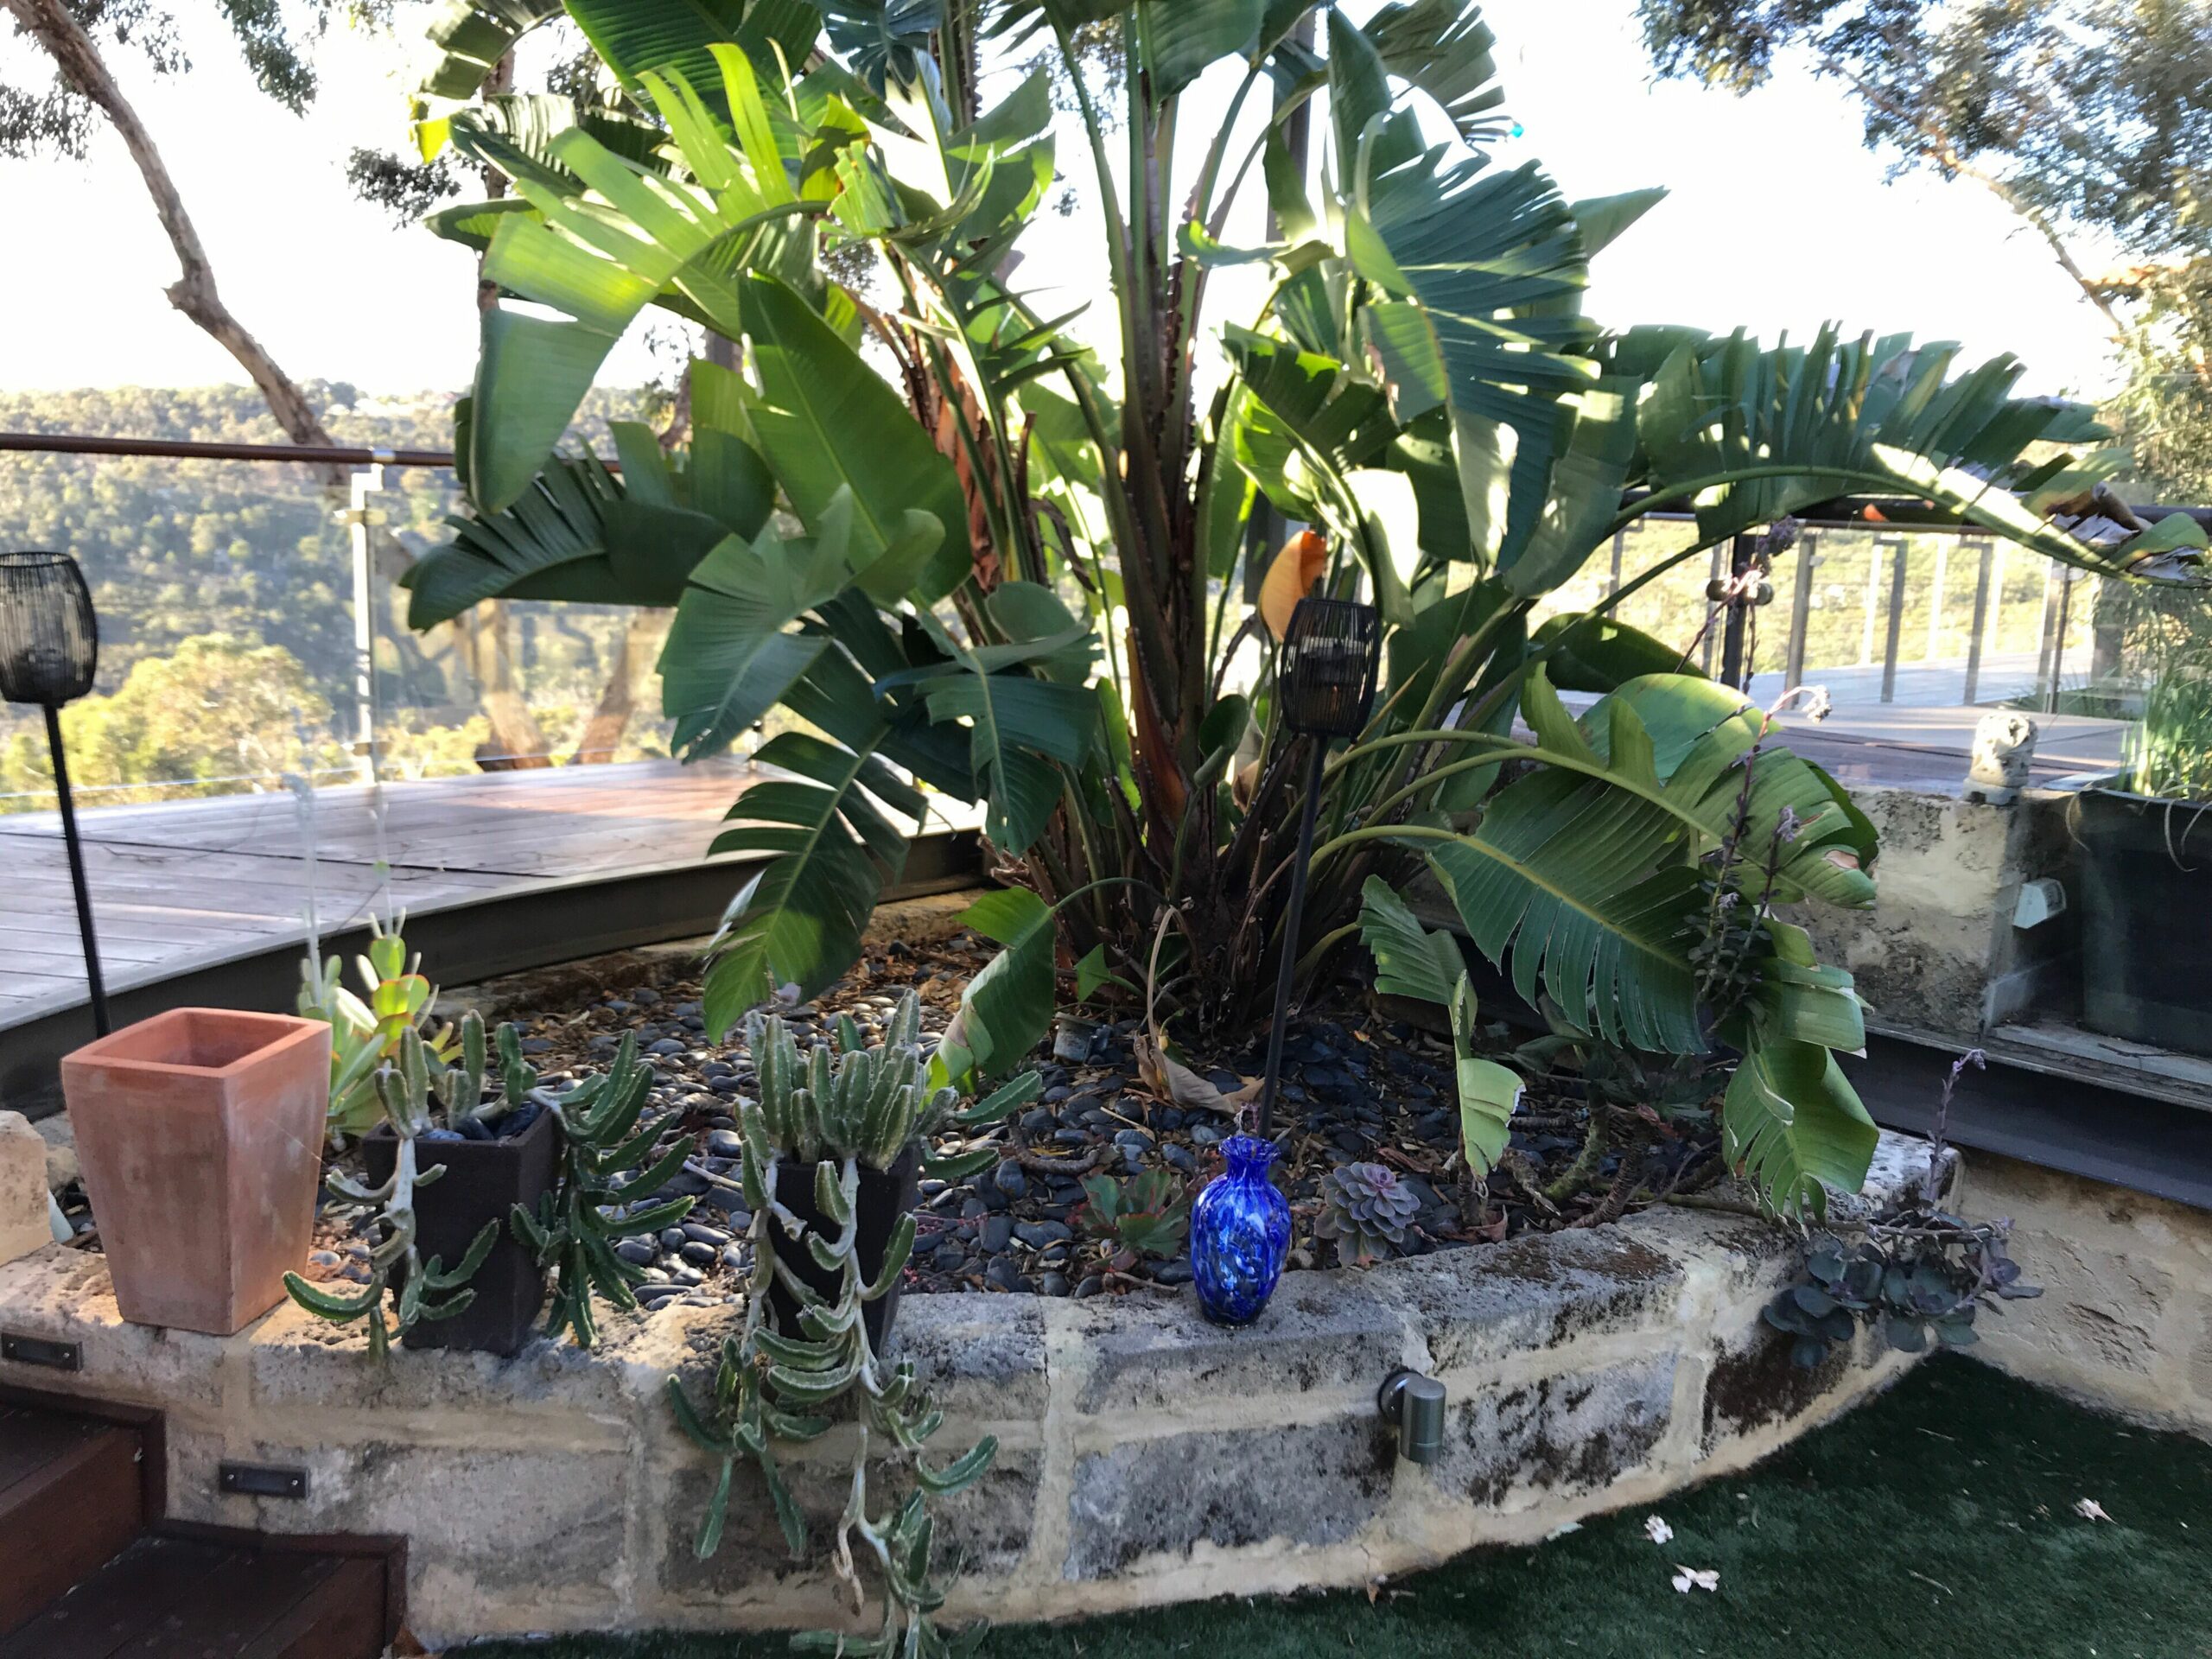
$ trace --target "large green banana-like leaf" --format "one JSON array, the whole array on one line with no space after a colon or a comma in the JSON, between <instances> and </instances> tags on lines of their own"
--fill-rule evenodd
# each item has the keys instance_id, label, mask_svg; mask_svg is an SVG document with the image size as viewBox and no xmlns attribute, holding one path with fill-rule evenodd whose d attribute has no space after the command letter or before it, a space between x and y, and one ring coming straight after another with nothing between
<instances>
[{"instance_id":1,"label":"large green banana-like leaf","mask_svg":"<svg viewBox=\"0 0 2212 1659\"><path fill-rule=\"evenodd\" d=\"M765 73L779 77L778 54L797 72L822 30L822 7L807 0L569 0L567 10L632 97L643 102L643 77L649 72L680 76L703 91L718 92L721 85L712 48L719 43L734 43Z\"/></svg>"},{"instance_id":2,"label":"large green banana-like leaf","mask_svg":"<svg viewBox=\"0 0 2212 1659\"><path fill-rule=\"evenodd\" d=\"M1862 907L1874 901L1872 868L1878 848L1872 827L1822 769L1789 751L1762 711L1741 693L1707 678L1669 672L1638 677L1593 705L1580 722L1592 753L1611 765L1616 734L1630 731L1673 810L1695 821L1708 845L1740 832L1739 851L1759 867L1776 860L1778 900L1810 897L1846 907ZM1541 672L1528 688L1530 710L1554 695ZM1748 800L1743 792L1747 769L1752 785Z\"/></svg>"},{"instance_id":3,"label":"large green banana-like leaf","mask_svg":"<svg viewBox=\"0 0 2212 1659\"><path fill-rule=\"evenodd\" d=\"M1268 0L1141 0L1135 10L1142 60L1151 79L1153 97L1164 99L1180 92L1214 62L1230 56L1249 54L1255 47Z\"/></svg>"},{"instance_id":4,"label":"large green banana-like leaf","mask_svg":"<svg viewBox=\"0 0 2212 1659\"><path fill-rule=\"evenodd\" d=\"M1035 678L1022 668L991 672L979 665L932 677L924 690L932 720L967 723L972 764L987 792L986 832L1001 852L1013 856L1026 852L1042 831L1061 795L1062 780L1052 762L1079 768L1096 749L1099 701L1088 688ZM1077 636L1033 643L1046 652L1065 649ZM963 652L971 664L982 652Z\"/></svg>"},{"instance_id":5,"label":"large green banana-like leaf","mask_svg":"<svg viewBox=\"0 0 2212 1659\"><path fill-rule=\"evenodd\" d=\"M1517 781L1493 798L1476 835L1428 845L1428 861L1484 955L1509 967L1517 992L1532 1004L1547 993L1572 1023L1634 1048L1681 1054L1702 1052L1694 973L1685 955L1684 931L1700 899L1696 874L1683 864L1658 868L1662 854L1681 839L1681 826L1669 814L1603 780L1549 768Z\"/></svg>"},{"instance_id":6,"label":"large green banana-like leaf","mask_svg":"<svg viewBox=\"0 0 2212 1659\"><path fill-rule=\"evenodd\" d=\"M433 15L425 32L434 53L423 73L418 90L433 97L457 99L473 99L495 67L528 31L563 13L562 0L446 0Z\"/></svg>"},{"instance_id":7,"label":"large green banana-like leaf","mask_svg":"<svg viewBox=\"0 0 2212 1659\"><path fill-rule=\"evenodd\" d=\"M1770 1206L1780 1213L1818 1216L1825 1211L1826 1186L1853 1194L1863 1185L1879 1133L1828 1048L1818 1043L1763 1039L1754 1042L1735 1071L1723 1100L1724 1155L1753 1181Z\"/></svg>"},{"instance_id":8,"label":"large green banana-like leaf","mask_svg":"<svg viewBox=\"0 0 2212 1659\"><path fill-rule=\"evenodd\" d=\"M960 916L961 923L1005 947L973 979L963 993L957 1027L946 1039L966 1053L975 1077L986 1079L1002 1075L1017 1065L1049 1031L1056 993L1054 909L1035 893L1019 887L986 893Z\"/></svg>"},{"instance_id":9,"label":"large green banana-like leaf","mask_svg":"<svg viewBox=\"0 0 2212 1659\"><path fill-rule=\"evenodd\" d=\"M1360 323L1389 384L1395 413L1402 425L1437 407L1449 408L1458 443L1469 524L1478 556L1491 551L1508 561L1531 532L1548 493L1553 462L1567 423L1559 399L1588 383L1592 371L1577 354L1598 332L1578 311L1586 277L1586 254L1567 201L1533 162L1503 172L1451 145L1427 149L1381 141L1396 118L1376 114L1344 152L1357 168L1344 210L1347 245L1355 268L1388 297L1363 308ZM1362 57L1380 74L1367 38L1332 13L1330 72L1332 99L1345 111L1358 107L1338 92L1357 87ZM1500 527L1492 497L1503 494L1506 510Z\"/></svg>"},{"instance_id":10,"label":"large green banana-like leaf","mask_svg":"<svg viewBox=\"0 0 2212 1659\"><path fill-rule=\"evenodd\" d=\"M1407 996L1439 1004L1449 1004L1465 969L1458 941L1450 933L1425 928L1397 894L1380 876L1370 876L1363 886L1359 924L1362 940L1374 957L1376 969L1375 989L1379 995Z\"/></svg>"},{"instance_id":11,"label":"large green banana-like leaf","mask_svg":"<svg viewBox=\"0 0 2212 1659\"><path fill-rule=\"evenodd\" d=\"M968 577L967 505L957 475L889 385L792 291L771 276L748 279L742 299L745 329L753 340L761 381L760 397L751 411L753 429L788 499L810 527L842 489L854 503L851 559L864 589L887 604L912 591L925 602L939 599ZM932 517L944 533L927 546L916 545L908 515L918 512Z\"/></svg>"},{"instance_id":12,"label":"large green banana-like leaf","mask_svg":"<svg viewBox=\"0 0 2212 1659\"><path fill-rule=\"evenodd\" d=\"M1657 492L1756 469L1796 468L1781 475L1747 477L1697 497L1700 543L1708 543L1841 494L1891 492L1916 497L2065 563L2111 574L2129 561L2126 545L2099 553L2077 542L2021 503L2006 484L2030 471L2022 456L2031 444L2080 439L2087 411L2054 399L2012 397L2021 365L2007 355L1949 378L1958 348L1947 344L1916 347L1907 335L1843 340L1831 327L1802 348L1784 343L1765 351L1745 335L1700 340L1679 347L1654 378L1637 418L1645 464L1639 482Z\"/></svg>"},{"instance_id":13,"label":"large green banana-like leaf","mask_svg":"<svg viewBox=\"0 0 2212 1659\"><path fill-rule=\"evenodd\" d=\"M823 209L794 196L785 159L766 120L751 118L761 99L743 55L726 45L715 51L730 105L738 111L739 144L718 150L716 171L695 155L691 170L700 183L662 178L613 153L579 128L556 134L546 147L560 174L531 168L515 176L516 188L536 213L500 216L484 258L483 276L505 291L560 313L551 318L496 305L485 311L469 454L469 488L480 507L494 512L516 499L546 461L615 341L648 303L670 304L734 339L746 329L735 276L759 252L783 263L797 245L776 233ZM691 111L671 92L668 109L672 119Z\"/></svg>"},{"instance_id":14,"label":"large green banana-like leaf","mask_svg":"<svg viewBox=\"0 0 2212 1659\"><path fill-rule=\"evenodd\" d=\"M734 432L702 424L689 450L664 459L648 430L618 422L615 433L625 466L619 479L592 456L553 463L505 509L448 518L454 539L418 559L400 579L411 591L409 626L421 630L449 620L484 600L499 597L664 606L678 603L693 566L727 534L749 538L761 530L774 505L774 485L761 458ZM695 365L695 386L705 376L721 372Z\"/></svg>"},{"instance_id":15,"label":"large green banana-like leaf","mask_svg":"<svg viewBox=\"0 0 2212 1659\"><path fill-rule=\"evenodd\" d=\"M1860 905L1872 901L1872 832L1862 816L1847 809L1827 775L1778 745L1762 748L1766 722L1738 694L1696 677L1659 675L1632 681L1573 721L1540 668L1523 686L1522 711L1551 766L1514 783L1492 799L1474 834L1428 848L1430 861L1483 953L1509 969L1524 999L1547 993L1573 1025L1638 1048L1693 1054L1705 1048L1685 935L1700 880L1682 855L1707 850L1733 836L1752 888L1770 855L1778 864L1777 896Z\"/></svg>"},{"instance_id":16,"label":"large green banana-like leaf","mask_svg":"<svg viewBox=\"0 0 2212 1659\"><path fill-rule=\"evenodd\" d=\"M802 616L835 597L852 580L848 552L853 505L848 495L832 504L818 537L790 542L769 531L750 543L734 537L723 540L692 572L662 653L664 710L675 721L671 747L687 760L720 751L774 707L831 645L827 634L787 632Z\"/></svg>"},{"instance_id":17,"label":"large green banana-like leaf","mask_svg":"<svg viewBox=\"0 0 2212 1659\"><path fill-rule=\"evenodd\" d=\"M1385 68L1436 99L1465 142L1484 143L1503 137L1507 124L1497 112L1503 102L1503 90L1494 83L1496 67L1491 53L1497 39L1470 0L1415 0L1382 6L1363 27Z\"/></svg>"},{"instance_id":18,"label":"large green banana-like leaf","mask_svg":"<svg viewBox=\"0 0 2212 1659\"><path fill-rule=\"evenodd\" d=\"M1562 399L1555 434L1556 456L1541 513L1524 543L1510 541L1499 552L1499 572L1514 593L1530 598L1549 592L1575 576L1605 537L1638 454L1638 408L1644 388L1678 349L1703 337L1692 329L1669 327L1640 327L1602 341L1592 354L1595 378Z\"/></svg>"},{"instance_id":19,"label":"large green banana-like leaf","mask_svg":"<svg viewBox=\"0 0 2212 1659\"><path fill-rule=\"evenodd\" d=\"M800 733L783 733L760 749L760 763L792 775L756 785L742 794L728 815L740 823L715 839L711 852L771 854L770 861L741 889L726 911L703 986L702 1015L718 1037L747 1010L792 984L803 1000L817 995L855 959L863 930L886 882L904 870L907 836L883 814L885 806L920 823L927 810L922 795L894 774L876 753L890 728L879 721L870 741L855 747Z\"/></svg>"}]
</instances>

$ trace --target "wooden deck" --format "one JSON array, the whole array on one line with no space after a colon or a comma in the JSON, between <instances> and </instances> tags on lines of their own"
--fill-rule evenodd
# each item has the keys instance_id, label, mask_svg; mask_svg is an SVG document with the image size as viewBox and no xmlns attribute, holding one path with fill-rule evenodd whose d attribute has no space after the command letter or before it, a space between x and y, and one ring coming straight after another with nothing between
<instances>
[{"instance_id":1,"label":"wooden deck","mask_svg":"<svg viewBox=\"0 0 2212 1659\"><path fill-rule=\"evenodd\" d=\"M79 813L101 957L111 991L174 976L181 969L283 941L304 941L310 890L320 933L335 935L392 904L418 914L498 892L698 861L734 798L766 774L733 759L683 767L665 760L516 772L384 785L380 806L365 787L324 788L315 796L312 868L305 853L308 833L293 795L261 794L95 809ZM0 979L0 1030L85 1000L83 969L58 814L0 817L0 944L10 969Z\"/></svg>"},{"instance_id":2,"label":"wooden deck","mask_svg":"<svg viewBox=\"0 0 2212 1659\"><path fill-rule=\"evenodd\" d=\"M340 935L393 904L420 918L496 897L698 866L719 823L747 786L772 775L734 758L686 767L665 761L527 771L318 791L311 836L289 792L92 809L81 813L101 955L111 995L281 946L296 950L305 939L310 892L320 935ZM0 816L0 944L10 970L0 977L0 1033L83 1003L86 990L58 815ZM1889 785L1955 793L1963 782L1974 723L1986 710L1845 707L1821 726L1789 720L1788 741L1852 786ZM2120 764L2123 726L2076 717L2041 715L2036 781L2111 770ZM974 811L954 808L953 827L973 828Z\"/></svg>"}]
</instances>

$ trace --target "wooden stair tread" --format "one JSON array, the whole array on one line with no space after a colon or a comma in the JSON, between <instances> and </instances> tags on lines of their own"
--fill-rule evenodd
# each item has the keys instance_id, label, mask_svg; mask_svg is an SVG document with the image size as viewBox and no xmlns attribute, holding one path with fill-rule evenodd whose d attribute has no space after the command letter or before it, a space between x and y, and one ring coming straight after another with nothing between
<instances>
[{"instance_id":1,"label":"wooden stair tread","mask_svg":"<svg viewBox=\"0 0 2212 1659\"><path fill-rule=\"evenodd\" d=\"M147 1519L140 1431L130 1425L11 1404L0 1404L0 1630L10 1630L124 1548L142 1531Z\"/></svg>"},{"instance_id":2,"label":"wooden stair tread","mask_svg":"<svg viewBox=\"0 0 2212 1659\"><path fill-rule=\"evenodd\" d=\"M385 1563L382 1558L242 1541L150 1535L140 1538L0 1642L0 1659L376 1659L386 1642Z\"/></svg>"}]
</instances>

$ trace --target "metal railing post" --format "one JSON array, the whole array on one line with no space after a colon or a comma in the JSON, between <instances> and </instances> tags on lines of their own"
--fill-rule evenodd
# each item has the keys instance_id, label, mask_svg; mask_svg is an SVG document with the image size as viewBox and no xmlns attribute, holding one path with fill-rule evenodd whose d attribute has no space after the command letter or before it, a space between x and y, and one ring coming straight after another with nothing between
<instances>
[{"instance_id":1,"label":"metal railing post","mask_svg":"<svg viewBox=\"0 0 2212 1659\"><path fill-rule=\"evenodd\" d=\"M352 747L361 782L372 785L378 782L374 683L374 620L370 512L366 498L385 489L385 462L380 459L351 474L350 505L342 517L349 530L353 572L355 731Z\"/></svg>"},{"instance_id":2,"label":"metal railing post","mask_svg":"<svg viewBox=\"0 0 2212 1659\"><path fill-rule=\"evenodd\" d=\"M2054 626L2059 614L2054 587L2057 566L2048 562L2044 575L2044 590L2041 611L2036 690L2037 700L2047 713L2055 710L2057 687L2058 666L2053 650Z\"/></svg>"},{"instance_id":3,"label":"metal railing post","mask_svg":"<svg viewBox=\"0 0 2212 1659\"><path fill-rule=\"evenodd\" d=\"M1616 532L1611 543L1610 576L1606 594L1608 598L1618 593L1623 582L1624 549L1626 531L1623 530Z\"/></svg>"},{"instance_id":4,"label":"metal railing post","mask_svg":"<svg viewBox=\"0 0 2212 1659\"><path fill-rule=\"evenodd\" d=\"M1815 549L1818 531L1802 532L1798 549L1789 629L1785 653L1784 690L1793 690L1802 682L1815 560Z\"/></svg>"},{"instance_id":5,"label":"metal railing post","mask_svg":"<svg viewBox=\"0 0 2212 1659\"><path fill-rule=\"evenodd\" d=\"M1931 589L1931 604L1925 658L1931 664L1939 658L1942 608L1950 537L1944 535L1936 537L1936 547Z\"/></svg>"},{"instance_id":6,"label":"metal railing post","mask_svg":"<svg viewBox=\"0 0 2212 1659\"><path fill-rule=\"evenodd\" d=\"M1979 539L1975 543L1978 552L1976 581L1961 701L1969 707L1976 702L1991 592L1995 546L1990 539Z\"/></svg>"},{"instance_id":7,"label":"metal railing post","mask_svg":"<svg viewBox=\"0 0 2212 1659\"><path fill-rule=\"evenodd\" d=\"M1872 665L1872 660L1877 606L1880 589L1881 559L1881 541L1878 538L1869 545L1869 573L1864 601L1862 636L1858 661L1859 666Z\"/></svg>"},{"instance_id":8,"label":"metal railing post","mask_svg":"<svg viewBox=\"0 0 2212 1659\"><path fill-rule=\"evenodd\" d=\"M1703 632L1700 667L1708 678L1714 675L1719 641L1709 620ZM1711 553L1709 563L1707 592L1709 597L1714 584L1721 579L1723 573L1722 550L1716 544ZM1708 596L1708 618L1711 601Z\"/></svg>"},{"instance_id":9,"label":"metal railing post","mask_svg":"<svg viewBox=\"0 0 2212 1659\"><path fill-rule=\"evenodd\" d=\"M1900 537L1892 542L1891 571L1880 696L1880 702L1887 705L1894 701L1897 666L1900 649L1909 543ZM1880 543L1877 542L1875 565L1878 571Z\"/></svg>"}]
</instances>

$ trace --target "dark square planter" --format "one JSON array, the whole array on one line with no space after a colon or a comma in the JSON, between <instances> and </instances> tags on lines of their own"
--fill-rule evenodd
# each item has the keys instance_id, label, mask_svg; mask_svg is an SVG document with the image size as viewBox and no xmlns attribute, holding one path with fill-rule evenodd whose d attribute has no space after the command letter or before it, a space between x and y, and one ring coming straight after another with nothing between
<instances>
[{"instance_id":1,"label":"dark square planter","mask_svg":"<svg viewBox=\"0 0 2212 1659\"><path fill-rule=\"evenodd\" d=\"M920 1156L919 1147L911 1144L889 1172L882 1172L861 1165L856 1200L859 1259L863 1275L871 1282L880 1274L891 1237L900 1217L915 1206ZM816 1264L803 1239L792 1240L772 1216L766 1224L774 1254L805 1283L827 1298L835 1297L841 1276ZM776 1181L777 1201L806 1222L810 1230L831 1230L814 1204L814 1165L779 1163ZM862 1317L873 1351L880 1356L894 1319L900 1288L895 1283L887 1295L865 1306ZM771 1288L771 1316L779 1332L800 1337L798 1300L779 1281Z\"/></svg>"},{"instance_id":2,"label":"dark square planter","mask_svg":"<svg viewBox=\"0 0 2212 1659\"><path fill-rule=\"evenodd\" d=\"M2109 790L2081 792L2077 823L2083 957L2083 1025L2093 1030L2173 1051L2212 1055L2212 804L2165 800Z\"/></svg>"},{"instance_id":3,"label":"dark square planter","mask_svg":"<svg viewBox=\"0 0 2212 1659\"><path fill-rule=\"evenodd\" d=\"M543 1109L519 1135L505 1141L417 1141L418 1170L443 1166L446 1173L416 1194L418 1254L426 1263L435 1255L448 1268L460 1260L486 1221L498 1222L498 1241L469 1285L477 1293L468 1306L451 1319L418 1321L403 1338L403 1345L417 1349L448 1348L511 1356L528 1340L545 1299L544 1273L512 1235L509 1212L516 1203L534 1212L555 1178L559 1129L553 1114ZM363 1142L369 1181L378 1184L391 1176L397 1157L397 1140L387 1125L373 1131Z\"/></svg>"}]
</instances>

